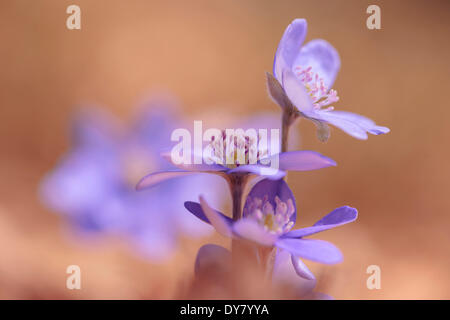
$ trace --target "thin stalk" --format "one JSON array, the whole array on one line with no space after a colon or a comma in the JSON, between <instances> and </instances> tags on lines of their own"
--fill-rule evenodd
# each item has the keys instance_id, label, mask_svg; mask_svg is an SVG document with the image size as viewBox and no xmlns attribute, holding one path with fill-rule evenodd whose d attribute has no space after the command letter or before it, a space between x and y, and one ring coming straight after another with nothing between
<instances>
[{"instance_id":1,"label":"thin stalk","mask_svg":"<svg viewBox=\"0 0 450 320\"><path fill-rule=\"evenodd\" d=\"M234 176L230 178L230 180L229 185L232 198L232 217L234 221L236 221L242 218L242 205L243 193L246 181L246 177L244 176Z\"/></svg>"},{"instance_id":2,"label":"thin stalk","mask_svg":"<svg viewBox=\"0 0 450 320\"><path fill-rule=\"evenodd\" d=\"M282 128L281 126L282 133L281 148L281 152L287 152L288 150L288 143L289 131L290 127L298 117L299 116L295 111L289 110L283 110L282 117Z\"/></svg>"},{"instance_id":3,"label":"thin stalk","mask_svg":"<svg viewBox=\"0 0 450 320\"><path fill-rule=\"evenodd\" d=\"M229 176L228 182L232 199L232 220L236 221L242 218L242 206L243 194L248 177L244 174L234 174ZM232 253L235 258L241 246L240 241L232 239Z\"/></svg>"},{"instance_id":4,"label":"thin stalk","mask_svg":"<svg viewBox=\"0 0 450 320\"><path fill-rule=\"evenodd\" d=\"M283 112L282 119L282 126L281 130L282 135L281 146L281 152L286 152L288 149L288 141L290 125L289 122L289 116L285 113L287 112Z\"/></svg>"},{"instance_id":5,"label":"thin stalk","mask_svg":"<svg viewBox=\"0 0 450 320\"><path fill-rule=\"evenodd\" d=\"M242 240L232 239L231 247L232 259L232 271L234 275L240 275L244 270L248 270L249 266L253 269L257 264L257 254L255 246ZM235 175L230 175L228 180L232 199L232 217L234 221L242 219L243 208L242 207L243 195L249 176L246 174L233 174ZM239 290L241 284L238 276L232 278L238 282L233 282L233 287L235 290ZM234 293L238 295L239 291Z\"/></svg>"}]
</instances>

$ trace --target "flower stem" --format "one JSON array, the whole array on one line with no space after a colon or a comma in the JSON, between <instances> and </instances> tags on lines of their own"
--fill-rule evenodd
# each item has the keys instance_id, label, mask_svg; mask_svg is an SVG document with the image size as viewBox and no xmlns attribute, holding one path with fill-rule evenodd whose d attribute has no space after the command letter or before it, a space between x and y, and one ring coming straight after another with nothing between
<instances>
[{"instance_id":1,"label":"flower stem","mask_svg":"<svg viewBox=\"0 0 450 320\"><path fill-rule=\"evenodd\" d=\"M228 182L232 199L232 220L236 221L242 218L242 204L243 194L248 178L248 174L233 174L228 176ZM239 250L240 244L238 240L232 239L232 250L233 256L236 256L236 252Z\"/></svg>"},{"instance_id":2,"label":"flower stem","mask_svg":"<svg viewBox=\"0 0 450 320\"><path fill-rule=\"evenodd\" d=\"M288 150L289 130L291 125L292 125L299 115L294 111L290 110L283 109L282 118L282 124L281 128L282 132L281 149L281 153L289 151ZM287 172L284 178L284 179L287 183L288 176Z\"/></svg>"},{"instance_id":3,"label":"flower stem","mask_svg":"<svg viewBox=\"0 0 450 320\"><path fill-rule=\"evenodd\" d=\"M289 131L290 127L294 122L297 119L298 115L295 111L289 110L283 110L282 117L282 128L281 126L282 133L281 148L281 152L287 152L288 150L288 143Z\"/></svg>"},{"instance_id":4,"label":"flower stem","mask_svg":"<svg viewBox=\"0 0 450 320\"><path fill-rule=\"evenodd\" d=\"M243 268L246 269L250 266L254 266L257 262L257 253L254 246L242 240L236 239L232 239L231 247L232 257L232 266L233 274L237 275L243 272ZM232 198L232 217L234 221L242 219L243 210L242 206L243 196L249 175L240 173L238 174L229 175L228 181ZM233 286L239 289L240 283L234 283ZM239 277L235 278L239 280Z\"/></svg>"},{"instance_id":5,"label":"flower stem","mask_svg":"<svg viewBox=\"0 0 450 320\"><path fill-rule=\"evenodd\" d=\"M288 139L290 126L286 117L286 113L284 112L283 111L282 120L282 129L281 127L282 133L281 148L281 152L286 152L288 149Z\"/></svg>"},{"instance_id":6,"label":"flower stem","mask_svg":"<svg viewBox=\"0 0 450 320\"><path fill-rule=\"evenodd\" d=\"M242 204L243 192L245 188L246 180L247 180L245 176L241 175L234 175L230 177L230 183L229 181L231 195L232 197L232 217L234 221L238 220L242 218Z\"/></svg>"}]
</instances>

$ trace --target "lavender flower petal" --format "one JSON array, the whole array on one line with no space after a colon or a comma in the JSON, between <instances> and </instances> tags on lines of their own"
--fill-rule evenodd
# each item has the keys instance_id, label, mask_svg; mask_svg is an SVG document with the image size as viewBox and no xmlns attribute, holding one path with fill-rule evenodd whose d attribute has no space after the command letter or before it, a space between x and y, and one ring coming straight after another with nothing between
<instances>
[{"instance_id":1,"label":"lavender flower petal","mask_svg":"<svg viewBox=\"0 0 450 320\"><path fill-rule=\"evenodd\" d=\"M324 40L320 39L315 39L303 45L298 56L294 63L294 66L300 66L303 68L311 67L324 81L325 86L328 88L332 88L334 82L340 67L340 60L338 52L331 44Z\"/></svg>"},{"instance_id":2,"label":"lavender flower petal","mask_svg":"<svg viewBox=\"0 0 450 320\"><path fill-rule=\"evenodd\" d=\"M201 164L196 164L192 163L188 164L178 164L172 161L172 158L170 153L162 153L161 156L168 161L173 165L178 168L182 170L191 171L204 172L208 172L225 171L228 169L224 166L216 163L209 164L205 162L205 159L203 159ZM194 155L194 152L190 153Z\"/></svg>"},{"instance_id":3,"label":"lavender flower petal","mask_svg":"<svg viewBox=\"0 0 450 320\"><path fill-rule=\"evenodd\" d=\"M291 255L291 260L297 275L303 278L310 280L315 280L315 276L312 273L307 267L301 260L300 258L294 255Z\"/></svg>"},{"instance_id":4,"label":"lavender flower petal","mask_svg":"<svg viewBox=\"0 0 450 320\"><path fill-rule=\"evenodd\" d=\"M374 135L385 134L391 131L390 130L390 129L386 127L381 126L377 126L374 121L364 116L357 114L345 111L333 111L333 116L348 120L358 124L361 128L365 129L368 132Z\"/></svg>"},{"instance_id":5,"label":"lavender flower petal","mask_svg":"<svg viewBox=\"0 0 450 320\"><path fill-rule=\"evenodd\" d=\"M208 218L205 214L200 204L196 202L194 202L188 201L184 203L185 208L194 215L198 218L209 224L211 224L209 219ZM216 210L214 210L216 214L221 216L230 226L233 222L233 220L222 213Z\"/></svg>"},{"instance_id":6,"label":"lavender flower petal","mask_svg":"<svg viewBox=\"0 0 450 320\"><path fill-rule=\"evenodd\" d=\"M339 249L332 244L328 242L320 240L304 239L281 238L277 241L275 245L280 248L284 249L290 252L291 254L313 261L326 264L333 264L341 262L343 259L342 255Z\"/></svg>"},{"instance_id":7,"label":"lavender flower petal","mask_svg":"<svg viewBox=\"0 0 450 320\"><path fill-rule=\"evenodd\" d=\"M241 237L254 242L261 245L266 246L271 246L278 240L278 236L267 231L260 225L255 221L251 219L244 219L237 220L233 225L233 229L234 233Z\"/></svg>"},{"instance_id":8,"label":"lavender flower petal","mask_svg":"<svg viewBox=\"0 0 450 320\"><path fill-rule=\"evenodd\" d=\"M280 83L282 78L282 71L287 68L290 69L295 59L299 52L305 38L307 31L307 23L305 19L295 19L286 29L278 46L275 56L274 60L273 73Z\"/></svg>"},{"instance_id":9,"label":"lavender flower petal","mask_svg":"<svg viewBox=\"0 0 450 320\"><path fill-rule=\"evenodd\" d=\"M319 120L325 121L339 128L354 137L363 140L367 140L367 132L376 135L388 133L390 130L389 128L381 126L377 126L372 120L368 118L354 113L343 111L328 111L321 110L311 113L306 113L307 117L315 118Z\"/></svg>"},{"instance_id":10,"label":"lavender flower petal","mask_svg":"<svg viewBox=\"0 0 450 320\"><path fill-rule=\"evenodd\" d=\"M304 298L305 296L309 296L313 294L313 291L316 284L316 280L308 280L304 278L298 276L292 264L291 259L291 254L285 250L277 249L272 275L272 282L275 284L283 284L295 289L297 293L299 298Z\"/></svg>"},{"instance_id":11,"label":"lavender flower petal","mask_svg":"<svg viewBox=\"0 0 450 320\"><path fill-rule=\"evenodd\" d=\"M281 170L288 171L306 171L319 169L337 165L335 161L317 152L313 151L305 150L299 151L292 151L281 153L279 156L279 166Z\"/></svg>"},{"instance_id":12,"label":"lavender flower petal","mask_svg":"<svg viewBox=\"0 0 450 320\"><path fill-rule=\"evenodd\" d=\"M357 218L358 213L356 209L348 206L344 206L334 210L318 221L311 227L304 228L291 231L282 236L284 237L291 238L299 238L310 235L333 228L355 221Z\"/></svg>"},{"instance_id":13,"label":"lavender flower petal","mask_svg":"<svg viewBox=\"0 0 450 320\"><path fill-rule=\"evenodd\" d=\"M239 173L237 172L246 173L251 173L256 175L265 177L272 180L278 180L284 177L286 174L285 172L276 168L272 168L268 166L253 164L249 164L251 165L243 165L235 168L228 171L228 173Z\"/></svg>"},{"instance_id":14,"label":"lavender flower petal","mask_svg":"<svg viewBox=\"0 0 450 320\"><path fill-rule=\"evenodd\" d=\"M284 89L287 96L291 102L299 111L304 112L308 111L313 113L314 107L311 98L302 82L300 81L290 69L284 69L282 73L282 85Z\"/></svg>"},{"instance_id":15,"label":"lavender flower petal","mask_svg":"<svg viewBox=\"0 0 450 320\"><path fill-rule=\"evenodd\" d=\"M316 111L312 113L306 113L306 117L314 118L320 121L325 121L329 123L342 130L348 134L356 138L361 140L365 140L368 138L366 130L363 128L356 122L352 119L350 119L340 116L333 111Z\"/></svg>"},{"instance_id":16,"label":"lavender flower petal","mask_svg":"<svg viewBox=\"0 0 450 320\"><path fill-rule=\"evenodd\" d=\"M232 237L232 231L228 220L223 218L223 215L220 214L216 211L211 208L206 201L201 195L199 199L201 207L205 215L208 219L213 227L217 230L218 233L226 237Z\"/></svg>"},{"instance_id":17,"label":"lavender flower petal","mask_svg":"<svg viewBox=\"0 0 450 320\"><path fill-rule=\"evenodd\" d=\"M195 174L198 172L188 171L184 171L178 170L180 171L165 171L152 173L148 175L147 175L140 180L136 186L136 190L138 190L138 191L152 187L162 182L175 178L182 176L193 175L191 174Z\"/></svg>"}]
</instances>

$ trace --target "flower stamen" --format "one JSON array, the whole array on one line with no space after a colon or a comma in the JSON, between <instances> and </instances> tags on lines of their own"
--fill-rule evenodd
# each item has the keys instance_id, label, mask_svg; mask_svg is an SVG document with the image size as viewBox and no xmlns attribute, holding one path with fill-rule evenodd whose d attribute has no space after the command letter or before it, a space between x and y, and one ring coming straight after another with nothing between
<instances>
[{"instance_id":1,"label":"flower stamen","mask_svg":"<svg viewBox=\"0 0 450 320\"><path fill-rule=\"evenodd\" d=\"M277 195L274 200L274 204L270 202L266 194L262 199L257 197L248 197L244 211L244 216L255 220L267 231L273 234L280 235L288 231L293 227L294 223L291 218L295 211L293 200L289 199L284 202Z\"/></svg>"},{"instance_id":2,"label":"flower stamen","mask_svg":"<svg viewBox=\"0 0 450 320\"><path fill-rule=\"evenodd\" d=\"M240 166L240 165L255 164L258 160L268 156L268 152L267 148L262 148L261 144L257 145L261 138L259 135L255 136L240 134L227 135L226 130L222 130L222 135L218 138L213 136L211 140L210 146L212 150L210 160L218 164L224 165L230 168L234 168Z\"/></svg>"},{"instance_id":3,"label":"flower stamen","mask_svg":"<svg viewBox=\"0 0 450 320\"><path fill-rule=\"evenodd\" d=\"M318 74L313 71L311 66L304 69L300 66L295 66L295 73L298 79L302 82L310 96L313 102L314 108L318 110L321 109L324 111L330 111L334 109L334 107L330 106L333 103L337 102L339 98L337 94L337 91L333 89L329 90L326 86L322 77L321 79ZM325 109L321 108L328 106L329 107Z\"/></svg>"}]
</instances>

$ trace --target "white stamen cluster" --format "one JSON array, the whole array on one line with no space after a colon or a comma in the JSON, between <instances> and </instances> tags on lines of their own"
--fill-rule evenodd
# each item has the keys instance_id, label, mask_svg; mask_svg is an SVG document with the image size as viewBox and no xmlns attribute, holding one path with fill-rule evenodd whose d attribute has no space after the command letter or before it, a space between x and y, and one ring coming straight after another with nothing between
<instances>
[{"instance_id":1,"label":"white stamen cluster","mask_svg":"<svg viewBox=\"0 0 450 320\"><path fill-rule=\"evenodd\" d=\"M312 67L310 66L304 69L300 66L295 66L295 73L296 75L304 85L311 97L313 104L316 109L320 109L333 103L339 100L336 90L332 89L330 90L325 86L324 81L318 74L312 71ZM324 110L328 111L335 109L331 106Z\"/></svg>"},{"instance_id":2,"label":"white stamen cluster","mask_svg":"<svg viewBox=\"0 0 450 320\"><path fill-rule=\"evenodd\" d=\"M269 200L267 195L262 198L263 199L256 197L248 197L244 211L244 216L255 220L269 232L278 235L288 232L295 223L290 219L295 211L294 205L292 199L288 199L285 203L277 196L275 198L275 208Z\"/></svg>"},{"instance_id":3,"label":"white stamen cluster","mask_svg":"<svg viewBox=\"0 0 450 320\"><path fill-rule=\"evenodd\" d=\"M230 168L237 167L241 165L252 164L256 164L258 160L267 156L268 152L267 147L258 144L258 140L261 141L260 136L252 136L241 134L227 135L226 131L222 129L222 134L218 139L214 135L211 140L212 156L212 160L216 163L224 165Z\"/></svg>"}]
</instances>

